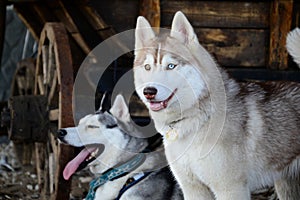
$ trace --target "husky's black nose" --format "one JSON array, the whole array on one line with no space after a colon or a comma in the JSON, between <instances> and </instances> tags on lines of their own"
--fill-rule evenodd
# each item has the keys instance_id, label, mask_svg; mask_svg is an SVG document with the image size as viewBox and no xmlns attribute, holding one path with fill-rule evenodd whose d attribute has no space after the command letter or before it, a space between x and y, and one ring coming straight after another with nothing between
<instances>
[{"instance_id":1,"label":"husky's black nose","mask_svg":"<svg viewBox=\"0 0 300 200\"><path fill-rule=\"evenodd\" d=\"M64 136L68 135L67 134L67 131L64 129L59 129L57 132L57 137L62 140L63 140Z\"/></svg>"},{"instance_id":2,"label":"husky's black nose","mask_svg":"<svg viewBox=\"0 0 300 200\"><path fill-rule=\"evenodd\" d=\"M154 99L157 93L157 89L154 87L145 87L143 91L143 93L146 98L146 99L150 100Z\"/></svg>"}]
</instances>

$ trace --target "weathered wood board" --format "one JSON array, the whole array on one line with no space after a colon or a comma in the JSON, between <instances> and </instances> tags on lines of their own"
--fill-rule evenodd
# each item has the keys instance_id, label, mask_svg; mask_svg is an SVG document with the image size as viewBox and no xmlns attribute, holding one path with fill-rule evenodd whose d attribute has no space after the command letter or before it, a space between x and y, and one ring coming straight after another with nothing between
<instances>
[{"instance_id":1,"label":"weathered wood board","mask_svg":"<svg viewBox=\"0 0 300 200\"><path fill-rule=\"evenodd\" d=\"M11 112L11 128L9 132L9 138L12 140L26 141L47 142L47 135L44 133L48 131L49 125L47 107L47 100L44 96L32 95L28 95L24 96L16 96L11 98L9 105Z\"/></svg>"},{"instance_id":2,"label":"weathered wood board","mask_svg":"<svg viewBox=\"0 0 300 200\"><path fill-rule=\"evenodd\" d=\"M235 28L254 28L258 29L265 28L269 27L269 23L270 1L203 1L191 1L183 0L185 1L175 0L161 0L161 10L162 14L161 23L162 26L170 26L172 20L175 12L179 10L186 14L194 27L204 27Z\"/></svg>"},{"instance_id":3,"label":"weathered wood board","mask_svg":"<svg viewBox=\"0 0 300 200\"><path fill-rule=\"evenodd\" d=\"M215 58L222 66L229 67L237 67L241 66L248 67L264 67L266 64L267 48L264 46L269 43L268 39L269 31L262 29L229 29L196 28L195 31L199 39L199 41Z\"/></svg>"},{"instance_id":4,"label":"weathered wood board","mask_svg":"<svg viewBox=\"0 0 300 200\"><path fill-rule=\"evenodd\" d=\"M288 69L288 54L285 46L286 40L287 35L291 28L293 4L293 0L275 0L271 2L270 23L270 39L269 48L268 67L274 69Z\"/></svg>"}]
</instances>

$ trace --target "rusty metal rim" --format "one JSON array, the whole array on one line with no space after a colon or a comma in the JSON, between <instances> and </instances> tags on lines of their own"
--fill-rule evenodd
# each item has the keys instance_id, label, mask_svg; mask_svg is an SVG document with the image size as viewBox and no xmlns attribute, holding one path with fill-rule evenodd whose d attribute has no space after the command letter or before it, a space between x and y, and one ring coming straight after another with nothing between
<instances>
[{"instance_id":1,"label":"rusty metal rim","mask_svg":"<svg viewBox=\"0 0 300 200\"><path fill-rule=\"evenodd\" d=\"M44 28L42 31L39 43L38 51L38 55L40 55L41 55L42 47L45 43L46 40L53 44L58 75L59 89L60 92L59 97L59 123L58 128L70 126L74 126L72 115L72 101L73 79L73 68L70 47L66 31L62 23L46 23ZM38 56L37 60L36 69L38 70L42 57ZM37 87L35 89L35 94L37 94ZM35 82L35 88L38 85ZM38 72L36 71L36 76Z\"/></svg>"},{"instance_id":2,"label":"rusty metal rim","mask_svg":"<svg viewBox=\"0 0 300 200\"><path fill-rule=\"evenodd\" d=\"M62 23L46 23L41 33L38 50L38 55L36 64L35 81L35 90L34 94L38 94L38 79L40 67L43 62L42 53L42 49L44 45L49 45L51 50L48 53L53 50L58 84L54 87L58 87L59 92L58 105L58 128L70 126L74 126L72 112L72 100L73 78L73 67L70 47L67 33ZM50 195L50 199L54 200L64 199L68 198L70 189L70 181L65 181L62 177L62 172L63 168L73 155L73 149L68 146L60 144L59 145L52 136L49 139L48 144L52 146L53 152L52 157L55 167L50 173L51 170L47 171L47 167L43 167L45 163L39 163L43 165L41 167L37 162L37 169L41 169L43 173L48 173L47 177L53 180L54 188L49 184L50 188L54 189ZM46 147L40 144L36 144L36 148L37 156L41 155L42 161L40 162L46 162L45 159L49 159ZM49 188L45 187L43 182L41 182L42 195L48 192ZM50 94L44 93L49 97ZM43 161L43 155L46 156Z\"/></svg>"}]
</instances>

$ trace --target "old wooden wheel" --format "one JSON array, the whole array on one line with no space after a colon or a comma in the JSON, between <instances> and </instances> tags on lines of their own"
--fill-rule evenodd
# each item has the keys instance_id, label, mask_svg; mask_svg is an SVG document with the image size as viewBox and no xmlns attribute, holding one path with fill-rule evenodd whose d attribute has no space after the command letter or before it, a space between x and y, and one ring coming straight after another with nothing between
<instances>
[{"instance_id":1,"label":"old wooden wheel","mask_svg":"<svg viewBox=\"0 0 300 200\"><path fill-rule=\"evenodd\" d=\"M19 96L32 95L34 91L35 71L35 59L31 58L28 58L23 60L19 62L15 73L13 79L11 87L11 97ZM32 157L34 142L31 140L26 141L22 140L13 140L15 150L19 160L22 165L30 165L32 160Z\"/></svg>"},{"instance_id":2,"label":"old wooden wheel","mask_svg":"<svg viewBox=\"0 0 300 200\"><path fill-rule=\"evenodd\" d=\"M25 95L32 95L34 91L35 71L35 59L31 58L27 58L29 59L25 59L19 62L18 63L17 69L14 76L11 87L12 87L11 90L12 96Z\"/></svg>"},{"instance_id":3,"label":"old wooden wheel","mask_svg":"<svg viewBox=\"0 0 300 200\"><path fill-rule=\"evenodd\" d=\"M71 53L67 35L63 25L59 23L46 23L40 37L36 67L35 82L35 95L45 95L48 100L49 117L50 121L49 131L44 135L48 138L46 143L35 143L37 172L41 191L42 199L69 199L69 195L71 183L63 179L62 172L65 165L73 156L73 148L59 143L55 138L52 133L56 133L57 129L63 127L73 126L72 107L73 70L72 63Z\"/></svg>"}]
</instances>

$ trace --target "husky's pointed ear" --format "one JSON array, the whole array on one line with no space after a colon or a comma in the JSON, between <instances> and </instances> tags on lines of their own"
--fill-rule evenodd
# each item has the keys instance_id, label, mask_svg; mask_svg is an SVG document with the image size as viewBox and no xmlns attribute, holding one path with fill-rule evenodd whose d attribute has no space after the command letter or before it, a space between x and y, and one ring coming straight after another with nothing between
<instances>
[{"instance_id":1,"label":"husky's pointed ear","mask_svg":"<svg viewBox=\"0 0 300 200\"><path fill-rule=\"evenodd\" d=\"M106 99L107 101L107 95L108 97L107 92L104 92L102 96L102 99L101 100L99 109L94 113L96 114L103 113L105 110L104 106Z\"/></svg>"},{"instance_id":2,"label":"husky's pointed ear","mask_svg":"<svg viewBox=\"0 0 300 200\"><path fill-rule=\"evenodd\" d=\"M292 56L292 57L295 63L297 63L300 68L300 35L300 29L298 28L293 29L295 30L290 31L288 35L287 34L286 45L288 53Z\"/></svg>"},{"instance_id":3,"label":"husky's pointed ear","mask_svg":"<svg viewBox=\"0 0 300 200\"><path fill-rule=\"evenodd\" d=\"M140 16L137 18L137 22L135 32L135 49L137 50L143 48L144 44L144 41L146 41L151 39L155 37L154 31L152 30L151 26L147 20L144 17Z\"/></svg>"},{"instance_id":4,"label":"husky's pointed ear","mask_svg":"<svg viewBox=\"0 0 300 200\"><path fill-rule=\"evenodd\" d=\"M193 28L186 17L185 16L181 11L177 11L173 19L172 24L170 35L170 36L175 38L185 44L189 44L190 42L191 41L195 39L197 40L197 38L194 32L194 30Z\"/></svg>"},{"instance_id":5,"label":"husky's pointed ear","mask_svg":"<svg viewBox=\"0 0 300 200\"><path fill-rule=\"evenodd\" d=\"M124 97L121 95L117 95L115 100L110 110L110 113L115 117L121 121L125 122L129 122L130 121L130 117L129 110L126 104Z\"/></svg>"}]
</instances>

